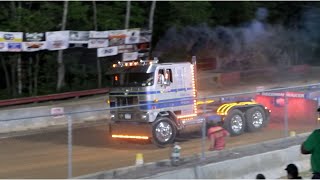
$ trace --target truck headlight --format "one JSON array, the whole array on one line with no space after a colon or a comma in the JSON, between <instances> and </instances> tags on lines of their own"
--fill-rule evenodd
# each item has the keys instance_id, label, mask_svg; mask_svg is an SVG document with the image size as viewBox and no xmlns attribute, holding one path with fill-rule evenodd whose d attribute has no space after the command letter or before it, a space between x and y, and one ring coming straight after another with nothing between
<instances>
[{"instance_id":1,"label":"truck headlight","mask_svg":"<svg viewBox=\"0 0 320 180\"><path fill-rule=\"evenodd\" d=\"M148 115L145 114L141 115L141 118L144 120L148 119L147 118L147 116Z\"/></svg>"},{"instance_id":2,"label":"truck headlight","mask_svg":"<svg viewBox=\"0 0 320 180\"><path fill-rule=\"evenodd\" d=\"M113 119L115 118L115 114L111 114L110 116L112 120Z\"/></svg>"}]
</instances>

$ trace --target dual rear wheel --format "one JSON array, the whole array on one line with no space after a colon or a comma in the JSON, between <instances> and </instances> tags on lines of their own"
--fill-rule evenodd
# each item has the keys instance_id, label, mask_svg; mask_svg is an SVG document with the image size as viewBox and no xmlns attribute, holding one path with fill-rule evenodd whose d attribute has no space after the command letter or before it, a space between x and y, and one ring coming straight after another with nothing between
<instances>
[{"instance_id":1,"label":"dual rear wheel","mask_svg":"<svg viewBox=\"0 0 320 180\"><path fill-rule=\"evenodd\" d=\"M253 132L260 130L263 127L267 125L267 118L264 109L259 106L255 106L248 109L243 113L243 112L237 109L232 110L225 118L224 121L224 128L229 131L231 135L236 136L242 134L244 131Z\"/></svg>"}]
</instances>

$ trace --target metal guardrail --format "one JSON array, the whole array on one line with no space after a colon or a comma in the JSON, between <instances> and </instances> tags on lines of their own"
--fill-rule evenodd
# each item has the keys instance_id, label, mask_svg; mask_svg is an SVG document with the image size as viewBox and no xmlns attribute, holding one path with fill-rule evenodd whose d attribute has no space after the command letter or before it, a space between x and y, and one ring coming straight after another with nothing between
<instances>
[{"instance_id":1,"label":"metal guardrail","mask_svg":"<svg viewBox=\"0 0 320 180\"><path fill-rule=\"evenodd\" d=\"M31 97L21 98L12 99L4 100L0 100L0 106L18 105L30 103L48 101L53 100L57 100L75 97L87 96L90 95L103 94L109 92L109 88L104 88L100 89L95 89L80 91L69 92L56 94L52 94L48 95Z\"/></svg>"}]
</instances>

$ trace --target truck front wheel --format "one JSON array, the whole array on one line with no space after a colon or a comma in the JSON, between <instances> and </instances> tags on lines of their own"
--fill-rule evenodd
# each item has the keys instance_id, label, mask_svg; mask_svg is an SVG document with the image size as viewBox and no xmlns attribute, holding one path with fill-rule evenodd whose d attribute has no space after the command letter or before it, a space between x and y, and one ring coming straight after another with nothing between
<instances>
[{"instance_id":1,"label":"truck front wheel","mask_svg":"<svg viewBox=\"0 0 320 180\"><path fill-rule=\"evenodd\" d=\"M160 118L156 120L154 124L152 126L152 136L153 134L152 140L155 145L159 147L164 147L169 144L170 144L174 141L177 132L175 127L172 121L167 117L160 117Z\"/></svg>"}]
</instances>

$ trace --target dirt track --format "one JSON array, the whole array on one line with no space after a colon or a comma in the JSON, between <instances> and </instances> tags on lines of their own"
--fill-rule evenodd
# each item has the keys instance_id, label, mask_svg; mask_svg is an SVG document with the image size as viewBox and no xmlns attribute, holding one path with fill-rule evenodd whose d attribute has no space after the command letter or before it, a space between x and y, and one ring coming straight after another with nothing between
<instances>
[{"instance_id":1,"label":"dirt track","mask_svg":"<svg viewBox=\"0 0 320 180\"><path fill-rule=\"evenodd\" d=\"M67 130L59 130L59 131L6 139L0 140L0 163L0 178L67 178ZM112 145L107 139L107 126L102 126L98 127L81 128L73 131L73 176L77 176L95 172L133 165L135 162L135 153L143 153L145 162L155 161L165 159L169 157L170 148L159 149L150 144L123 143L123 144ZM284 136L283 123L271 123L268 127L259 132L251 133L246 133L240 136L234 137L227 138L227 148L279 138ZM179 139L182 146L182 155L187 156L201 152L201 138L195 135L191 135L185 139ZM289 124L289 128L299 133L305 132L309 132L316 127L316 123L308 123L297 122Z\"/></svg>"}]
</instances>

